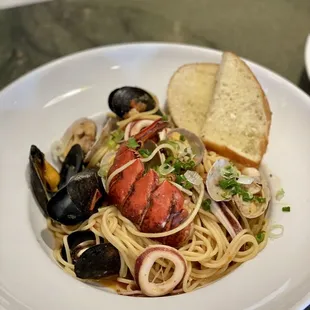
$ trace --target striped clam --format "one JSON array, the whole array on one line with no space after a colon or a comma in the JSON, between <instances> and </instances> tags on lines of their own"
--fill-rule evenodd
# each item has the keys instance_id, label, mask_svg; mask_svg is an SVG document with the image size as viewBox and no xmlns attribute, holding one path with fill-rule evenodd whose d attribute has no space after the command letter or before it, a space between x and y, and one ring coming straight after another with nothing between
<instances>
[{"instance_id":1,"label":"striped clam","mask_svg":"<svg viewBox=\"0 0 310 310\"><path fill-rule=\"evenodd\" d=\"M206 186L208 193L213 201L218 202L232 201L236 206L242 215L247 218L256 218L263 214L267 209L271 198L270 195L270 190L266 180L260 171L255 168L244 168L240 171L231 163L225 159L218 159L212 166L208 173L206 181Z\"/></svg>"}]
</instances>

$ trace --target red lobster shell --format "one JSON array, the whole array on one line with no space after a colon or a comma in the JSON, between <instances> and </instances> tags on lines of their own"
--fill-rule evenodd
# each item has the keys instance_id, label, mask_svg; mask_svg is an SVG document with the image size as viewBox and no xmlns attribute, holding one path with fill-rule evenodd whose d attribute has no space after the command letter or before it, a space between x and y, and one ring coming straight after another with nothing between
<instances>
[{"instance_id":1,"label":"red lobster shell","mask_svg":"<svg viewBox=\"0 0 310 310\"><path fill-rule=\"evenodd\" d=\"M184 198L182 192L172 184L166 180L159 184L158 174L152 169L145 171L144 165L140 159L139 153L123 144L119 149L117 153L113 164L108 173L109 177L115 170L132 160L137 159L135 162L118 174L111 180L109 188L109 196L113 204L115 204L122 214L136 225L141 232L152 233L158 233L167 231L175 228L185 221L188 216L188 212L184 207ZM167 127L168 123L161 120L158 120L148 127L145 128L135 136L136 141L142 143L152 137L161 130ZM179 232L175 234L162 238L156 239L164 244L176 247L180 247L188 239L190 231L190 225Z\"/></svg>"}]
</instances>

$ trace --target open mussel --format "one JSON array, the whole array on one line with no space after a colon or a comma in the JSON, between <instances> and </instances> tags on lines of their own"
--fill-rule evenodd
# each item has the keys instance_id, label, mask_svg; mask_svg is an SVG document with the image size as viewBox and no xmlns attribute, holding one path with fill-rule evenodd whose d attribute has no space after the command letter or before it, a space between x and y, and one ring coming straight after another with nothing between
<instances>
[{"instance_id":1,"label":"open mussel","mask_svg":"<svg viewBox=\"0 0 310 310\"><path fill-rule=\"evenodd\" d=\"M81 145L74 145L69 152L63 163L60 174L57 171L45 158L45 155L33 144L30 149L29 160L29 168L31 189L38 203L46 216L48 216L47 208L48 202L52 196L54 196L70 179L73 176L81 170L83 165L83 160L84 154L80 146Z\"/></svg>"},{"instance_id":2,"label":"open mussel","mask_svg":"<svg viewBox=\"0 0 310 310\"><path fill-rule=\"evenodd\" d=\"M68 183L68 182L71 178L71 177L75 175L82 170L83 166L84 153L80 145L79 144L75 144L71 149L67 155L62 165L62 167L60 173L60 179L59 188L61 188Z\"/></svg>"},{"instance_id":3,"label":"open mussel","mask_svg":"<svg viewBox=\"0 0 310 310\"><path fill-rule=\"evenodd\" d=\"M155 109L157 98L146 91L140 88L127 86L123 86L125 87L118 88L111 92L108 99L109 107L115 114L121 118L126 118L131 110L134 109L138 112L143 112Z\"/></svg>"},{"instance_id":4,"label":"open mussel","mask_svg":"<svg viewBox=\"0 0 310 310\"><path fill-rule=\"evenodd\" d=\"M74 264L84 251L91 246L96 245L96 239L95 234L91 231L76 231L71 233L70 233L67 238L68 249L70 252L69 254L71 258L71 262ZM64 260L68 262L69 262L69 258L67 257L66 248L63 244L63 246L61 250L61 255ZM103 242L103 239L99 240Z\"/></svg>"},{"instance_id":5,"label":"open mussel","mask_svg":"<svg viewBox=\"0 0 310 310\"><path fill-rule=\"evenodd\" d=\"M60 181L60 175L52 165L45 159L45 155L33 144L30 149L29 162L30 182L33 193L38 203L41 207L46 216L47 214L47 204L49 199L52 194L58 190L58 186Z\"/></svg>"},{"instance_id":6,"label":"open mussel","mask_svg":"<svg viewBox=\"0 0 310 310\"><path fill-rule=\"evenodd\" d=\"M77 277L83 279L98 279L118 274L120 269L120 258L118 250L110 243L101 243L101 244L93 246L86 250L79 258L76 262L75 267L75 272Z\"/></svg>"},{"instance_id":7,"label":"open mussel","mask_svg":"<svg viewBox=\"0 0 310 310\"><path fill-rule=\"evenodd\" d=\"M102 243L104 242L103 238L99 238L99 244L96 244L96 237L92 231L77 231L70 234L67 239L68 246L67 251L64 244L61 251L61 255L64 260L68 262L70 261L67 256L67 252L68 250L71 259L71 263L75 265L74 271L77 277L81 279L100 279L109 276L118 274L120 267L120 258L118 250L110 243Z\"/></svg>"},{"instance_id":8,"label":"open mussel","mask_svg":"<svg viewBox=\"0 0 310 310\"><path fill-rule=\"evenodd\" d=\"M67 185L60 189L47 203L47 211L49 216L54 220L65 225L75 225L80 223L87 219L89 216L97 211L97 203L104 194L104 190L96 169L86 169L71 178Z\"/></svg>"}]
</instances>

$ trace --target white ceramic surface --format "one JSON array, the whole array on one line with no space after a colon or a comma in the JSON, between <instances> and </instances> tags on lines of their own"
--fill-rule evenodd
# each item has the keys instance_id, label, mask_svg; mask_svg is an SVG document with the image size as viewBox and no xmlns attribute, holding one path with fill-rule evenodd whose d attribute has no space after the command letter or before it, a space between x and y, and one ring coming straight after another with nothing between
<instances>
[{"instance_id":1,"label":"white ceramic surface","mask_svg":"<svg viewBox=\"0 0 310 310\"><path fill-rule=\"evenodd\" d=\"M67 309L110 309L143 310L167 309L171 310L194 309L222 309L239 310L270 309L274 310L302 309L310 299L306 296L310 289L310 224L310 193L309 186L310 164L310 98L285 79L258 65L248 62L265 90L273 112L273 118L268 151L262 163L274 174L272 186L274 191L279 187L278 176L286 192L284 201L291 205L291 213L282 213L281 206L273 203L270 222L284 224L285 230L282 238L270 241L266 249L255 258L224 278L202 289L183 295L159 298L136 298L120 296L83 284L63 272L51 259L51 251L46 241L45 221L29 192L26 179L26 169L30 144L36 144L44 151L48 150L52 141L61 135L66 127L75 119L82 116L91 116L107 110L107 98L110 91L119 86L136 85L151 90L164 103L167 84L173 72L182 64L194 62L220 62L221 53L213 50L189 46L168 44L132 44L100 48L73 55L56 61L36 70L16 81L0 93L0 139L1 143L0 162L0 304L5 309L27 309L44 310Z\"/></svg>"},{"instance_id":2,"label":"white ceramic surface","mask_svg":"<svg viewBox=\"0 0 310 310\"><path fill-rule=\"evenodd\" d=\"M42 2L51 1L53 0L0 0L0 9L5 9L20 6L32 4Z\"/></svg>"},{"instance_id":3,"label":"white ceramic surface","mask_svg":"<svg viewBox=\"0 0 310 310\"><path fill-rule=\"evenodd\" d=\"M309 34L306 42L305 51L305 62L306 70L308 74L309 80L310 78L310 34Z\"/></svg>"}]
</instances>

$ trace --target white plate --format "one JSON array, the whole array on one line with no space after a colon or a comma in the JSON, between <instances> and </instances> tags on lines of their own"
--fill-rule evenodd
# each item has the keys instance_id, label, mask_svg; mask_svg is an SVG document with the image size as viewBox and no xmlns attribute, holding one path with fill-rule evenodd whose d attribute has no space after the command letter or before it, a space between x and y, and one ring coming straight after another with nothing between
<instances>
[{"instance_id":1,"label":"white plate","mask_svg":"<svg viewBox=\"0 0 310 310\"><path fill-rule=\"evenodd\" d=\"M4 9L11 8L19 6L27 5L36 3L48 1L53 1L51 0L1 0L0 5L0 9Z\"/></svg>"},{"instance_id":2,"label":"white plate","mask_svg":"<svg viewBox=\"0 0 310 310\"><path fill-rule=\"evenodd\" d=\"M250 309L300 309L310 301L306 296L310 289L310 243L310 192L309 187L310 165L310 98L289 82L270 71L255 64L248 62L265 90L273 112L273 118L268 151L264 159L264 165L269 167L273 174L279 177L286 192L285 201L292 205L290 214L283 213L280 206L272 206L271 221L285 226L283 238L270 241L266 249L254 259L244 264L233 273L205 288L180 296L157 298L136 298L120 296L100 290L82 283L65 274L50 258L50 250L46 244L45 221L33 200L27 186L26 169L30 144L36 144L46 152L51 142L62 134L64 129L75 119L82 116L91 116L107 110L107 97L110 91L119 86L136 85L150 90L159 96L160 101L164 103L167 84L173 72L182 64L194 62L220 62L221 53L213 50L189 46L169 44L131 44L94 49L58 60L30 73L3 90L0 95L0 139L1 143L0 160L0 304L6 309L29 309L44 310L67 309L124 309L128 310L163 309L175 310L188 309L229 309L233 310ZM274 190L280 185L273 184Z\"/></svg>"},{"instance_id":3,"label":"white plate","mask_svg":"<svg viewBox=\"0 0 310 310\"><path fill-rule=\"evenodd\" d=\"M309 80L310 78L310 34L309 34L306 42L305 51L305 62L306 70L308 74Z\"/></svg>"}]
</instances>

